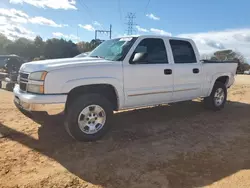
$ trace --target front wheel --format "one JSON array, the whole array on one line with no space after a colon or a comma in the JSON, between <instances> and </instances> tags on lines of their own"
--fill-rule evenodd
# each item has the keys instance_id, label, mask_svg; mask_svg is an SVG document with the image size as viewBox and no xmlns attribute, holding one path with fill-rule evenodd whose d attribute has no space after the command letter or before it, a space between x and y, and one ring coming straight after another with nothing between
<instances>
[{"instance_id":1,"label":"front wheel","mask_svg":"<svg viewBox=\"0 0 250 188\"><path fill-rule=\"evenodd\" d=\"M75 139L81 141L94 141L102 137L106 133L110 126L110 121L113 115L113 111L111 107L111 103L104 97L100 95L96 94L90 94L84 95L79 97L74 101L70 104L67 112L66 117L65 127L68 133Z\"/></svg>"},{"instance_id":2,"label":"front wheel","mask_svg":"<svg viewBox=\"0 0 250 188\"><path fill-rule=\"evenodd\" d=\"M206 97L204 100L205 106L210 109L216 111L220 110L225 107L224 106L226 102L227 98L227 90L226 86L222 83L220 82L216 82L214 85L213 89L209 97Z\"/></svg>"},{"instance_id":3,"label":"front wheel","mask_svg":"<svg viewBox=\"0 0 250 188\"><path fill-rule=\"evenodd\" d=\"M7 83L6 85L6 89L9 91L13 91L15 84L13 83Z\"/></svg>"}]
</instances>

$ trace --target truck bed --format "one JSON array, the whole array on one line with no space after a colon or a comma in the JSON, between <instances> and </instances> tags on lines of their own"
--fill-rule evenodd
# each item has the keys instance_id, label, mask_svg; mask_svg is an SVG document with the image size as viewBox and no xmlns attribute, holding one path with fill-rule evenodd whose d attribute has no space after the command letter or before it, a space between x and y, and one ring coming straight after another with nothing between
<instances>
[{"instance_id":1,"label":"truck bed","mask_svg":"<svg viewBox=\"0 0 250 188\"><path fill-rule=\"evenodd\" d=\"M207 60L200 60L204 63L236 63L237 65L237 62L233 61L221 61Z\"/></svg>"}]
</instances>

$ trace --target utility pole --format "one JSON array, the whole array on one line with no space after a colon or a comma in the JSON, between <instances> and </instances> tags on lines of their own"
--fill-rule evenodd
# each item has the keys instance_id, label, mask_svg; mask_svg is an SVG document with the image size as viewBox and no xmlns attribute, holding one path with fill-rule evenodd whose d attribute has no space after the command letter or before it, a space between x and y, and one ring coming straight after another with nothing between
<instances>
[{"instance_id":1,"label":"utility pole","mask_svg":"<svg viewBox=\"0 0 250 188\"><path fill-rule=\"evenodd\" d=\"M132 12L128 13L126 17L128 20L128 22L126 24L128 25L127 32L128 35L132 35L135 30L134 31L134 27L136 24L134 22L135 17L136 19L135 13L130 13Z\"/></svg>"},{"instance_id":2,"label":"utility pole","mask_svg":"<svg viewBox=\"0 0 250 188\"><path fill-rule=\"evenodd\" d=\"M77 26L77 40L79 43L79 39L78 30L78 24Z\"/></svg>"},{"instance_id":3,"label":"utility pole","mask_svg":"<svg viewBox=\"0 0 250 188\"><path fill-rule=\"evenodd\" d=\"M95 40L98 39L98 33L105 33L109 34L109 37L111 40L112 36L112 26L110 23L110 29L108 30L95 30Z\"/></svg>"}]
</instances>

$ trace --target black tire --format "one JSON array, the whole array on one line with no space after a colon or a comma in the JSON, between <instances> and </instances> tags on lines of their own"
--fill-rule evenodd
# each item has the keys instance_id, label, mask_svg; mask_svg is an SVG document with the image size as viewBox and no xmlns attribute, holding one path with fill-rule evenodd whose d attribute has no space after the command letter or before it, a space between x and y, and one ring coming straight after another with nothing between
<instances>
[{"instance_id":1,"label":"black tire","mask_svg":"<svg viewBox=\"0 0 250 188\"><path fill-rule=\"evenodd\" d=\"M227 89L225 85L226 84L224 84L220 82L215 82L213 89L209 97L204 98L204 101L205 107L211 110L216 111L223 109L225 105L227 98ZM220 105L216 105L215 98L215 93L220 87L223 90L224 94L224 100Z\"/></svg>"},{"instance_id":2,"label":"black tire","mask_svg":"<svg viewBox=\"0 0 250 188\"><path fill-rule=\"evenodd\" d=\"M14 87L15 84L11 83L7 83L6 85L6 89L9 91L13 91Z\"/></svg>"},{"instance_id":3,"label":"black tire","mask_svg":"<svg viewBox=\"0 0 250 188\"><path fill-rule=\"evenodd\" d=\"M0 81L0 88L2 88L2 81Z\"/></svg>"},{"instance_id":4,"label":"black tire","mask_svg":"<svg viewBox=\"0 0 250 188\"><path fill-rule=\"evenodd\" d=\"M111 103L104 97L98 94L85 94L87 95L80 96L74 100L70 105L69 103L68 109L66 114L65 127L70 136L72 136L75 140L82 141L94 141L100 139L109 129L111 125L111 121L113 113L113 111ZM105 112L106 116L106 120L102 128L97 132L93 134L87 134L82 131L78 125L78 117L81 111L85 108L91 105L97 105L101 107Z\"/></svg>"}]
</instances>

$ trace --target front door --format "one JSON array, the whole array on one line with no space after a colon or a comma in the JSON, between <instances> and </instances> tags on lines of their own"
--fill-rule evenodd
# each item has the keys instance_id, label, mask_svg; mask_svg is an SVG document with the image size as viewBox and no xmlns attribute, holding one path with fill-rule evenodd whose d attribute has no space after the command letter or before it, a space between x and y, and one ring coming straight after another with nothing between
<instances>
[{"instance_id":1,"label":"front door","mask_svg":"<svg viewBox=\"0 0 250 188\"><path fill-rule=\"evenodd\" d=\"M132 107L136 106L138 107L143 106L154 105L168 102L172 99L173 83L172 65L167 62L169 62L166 50L165 43L162 39L158 38L145 38L138 41L134 44L137 47L131 49L132 51L128 54L129 58L125 58L123 65L124 77L125 104L125 107Z\"/></svg>"}]
</instances>

